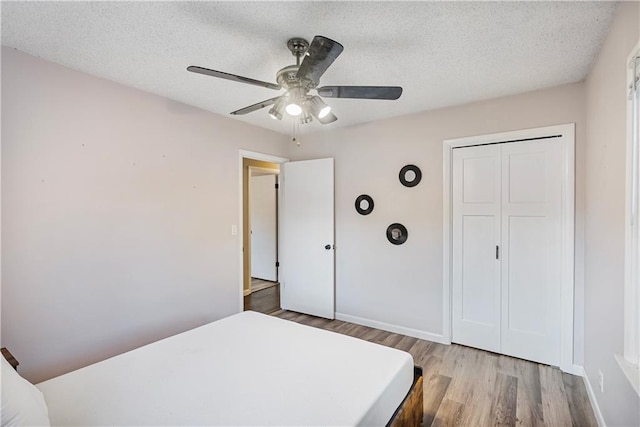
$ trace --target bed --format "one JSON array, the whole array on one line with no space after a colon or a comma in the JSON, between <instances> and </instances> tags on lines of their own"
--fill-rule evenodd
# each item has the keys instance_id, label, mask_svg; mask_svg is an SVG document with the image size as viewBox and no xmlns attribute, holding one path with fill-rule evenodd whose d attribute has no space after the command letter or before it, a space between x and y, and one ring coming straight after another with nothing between
<instances>
[{"instance_id":1,"label":"bed","mask_svg":"<svg viewBox=\"0 0 640 427\"><path fill-rule=\"evenodd\" d=\"M398 426L419 426L422 419L422 373L414 369L412 357L408 353L347 336L248 311L197 328L35 385L44 395L51 425L216 425L251 426L255 425Z\"/></svg>"}]
</instances>

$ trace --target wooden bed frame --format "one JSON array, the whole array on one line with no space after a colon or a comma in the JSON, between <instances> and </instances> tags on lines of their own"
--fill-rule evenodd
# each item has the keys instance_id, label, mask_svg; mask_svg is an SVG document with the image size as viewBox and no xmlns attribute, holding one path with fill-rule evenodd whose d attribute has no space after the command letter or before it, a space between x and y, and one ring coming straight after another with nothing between
<instances>
[{"instance_id":1,"label":"wooden bed frame","mask_svg":"<svg viewBox=\"0 0 640 427\"><path fill-rule=\"evenodd\" d=\"M414 377L412 386L398 408L396 410L386 427L414 427L421 426L423 421L423 375L422 368L418 366L414 366ZM5 348L1 348L2 355L16 370L19 363L11 353Z\"/></svg>"},{"instance_id":2,"label":"wooden bed frame","mask_svg":"<svg viewBox=\"0 0 640 427\"><path fill-rule=\"evenodd\" d=\"M16 371L17 369L17 365L18 367L19 363L11 353L5 348L1 348L0 350L2 355L10 364Z\"/></svg>"},{"instance_id":3,"label":"wooden bed frame","mask_svg":"<svg viewBox=\"0 0 640 427\"><path fill-rule=\"evenodd\" d=\"M393 415L386 427L416 427L422 425L424 412L423 405L423 373L422 368L418 366L414 366L414 378L412 386L404 399Z\"/></svg>"}]
</instances>

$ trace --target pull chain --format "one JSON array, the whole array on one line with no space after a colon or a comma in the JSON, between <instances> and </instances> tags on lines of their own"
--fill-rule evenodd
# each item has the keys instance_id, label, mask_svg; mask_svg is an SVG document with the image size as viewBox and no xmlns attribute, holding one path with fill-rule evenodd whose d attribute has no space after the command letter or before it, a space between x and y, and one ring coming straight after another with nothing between
<instances>
[{"instance_id":1,"label":"pull chain","mask_svg":"<svg viewBox=\"0 0 640 427\"><path fill-rule=\"evenodd\" d=\"M293 123L293 135L292 142L294 142L299 148L301 144L300 143L298 140L298 128L299 126L297 118L294 118Z\"/></svg>"}]
</instances>

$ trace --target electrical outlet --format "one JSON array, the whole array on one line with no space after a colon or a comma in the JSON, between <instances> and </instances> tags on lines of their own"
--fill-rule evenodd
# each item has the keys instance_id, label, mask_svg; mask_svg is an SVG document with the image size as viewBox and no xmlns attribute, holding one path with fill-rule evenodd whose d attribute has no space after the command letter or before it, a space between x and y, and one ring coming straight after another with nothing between
<instances>
[{"instance_id":1,"label":"electrical outlet","mask_svg":"<svg viewBox=\"0 0 640 427\"><path fill-rule=\"evenodd\" d=\"M237 225L231 225L231 235L237 235L238 232Z\"/></svg>"},{"instance_id":2,"label":"electrical outlet","mask_svg":"<svg viewBox=\"0 0 640 427\"><path fill-rule=\"evenodd\" d=\"M598 382L600 390L600 392L604 393L604 375L602 371L600 369L598 372Z\"/></svg>"}]
</instances>

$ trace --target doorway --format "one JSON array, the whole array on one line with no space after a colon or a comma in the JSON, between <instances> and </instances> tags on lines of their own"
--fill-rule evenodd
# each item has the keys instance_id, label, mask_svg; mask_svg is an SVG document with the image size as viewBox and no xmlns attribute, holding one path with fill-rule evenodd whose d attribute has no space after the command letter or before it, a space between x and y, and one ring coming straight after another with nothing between
<instances>
[{"instance_id":1,"label":"doorway","mask_svg":"<svg viewBox=\"0 0 640 427\"><path fill-rule=\"evenodd\" d=\"M277 261L279 269L276 274L281 305L276 306L284 309L333 319L335 313L334 198L334 163L332 158L318 159L290 162L286 159L268 155L240 150L239 162L240 220L240 240L242 244L238 245L240 260L239 292L240 298L239 311L245 310L245 297L253 298L260 292L271 290L275 287L253 293L251 289L251 231L249 207L250 167L280 169L278 194ZM232 234L236 234L236 227L232 225Z\"/></svg>"},{"instance_id":2,"label":"doorway","mask_svg":"<svg viewBox=\"0 0 640 427\"><path fill-rule=\"evenodd\" d=\"M278 278L278 213L277 204L278 176L281 166L277 163L243 157L243 231L243 292L244 310L252 310L267 314L276 311L280 308L280 296Z\"/></svg>"}]
</instances>

